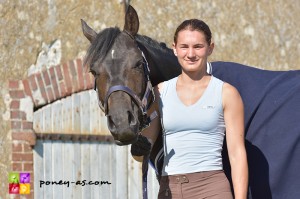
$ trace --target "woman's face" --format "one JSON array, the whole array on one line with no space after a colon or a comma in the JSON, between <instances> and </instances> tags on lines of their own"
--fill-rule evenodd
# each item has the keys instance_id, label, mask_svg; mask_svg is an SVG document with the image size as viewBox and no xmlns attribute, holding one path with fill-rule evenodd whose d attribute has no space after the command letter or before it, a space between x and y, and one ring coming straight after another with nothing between
<instances>
[{"instance_id":1,"label":"woman's face","mask_svg":"<svg viewBox=\"0 0 300 199\"><path fill-rule=\"evenodd\" d=\"M177 39L177 43L173 45L173 49L174 53L177 57L179 62L182 67L183 70L187 72L193 72L200 71L204 66L206 70L206 65L208 56L212 53L214 45L213 42L210 46L207 42L204 33L196 30L190 31L192 30L183 30L178 33Z\"/></svg>"}]
</instances>

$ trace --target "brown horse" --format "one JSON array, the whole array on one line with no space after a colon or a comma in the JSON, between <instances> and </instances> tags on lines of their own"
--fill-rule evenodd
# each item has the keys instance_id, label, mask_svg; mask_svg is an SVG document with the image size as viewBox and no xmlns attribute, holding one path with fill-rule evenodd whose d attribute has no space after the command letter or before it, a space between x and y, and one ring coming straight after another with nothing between
<instances>
[{"instance_id":1,"label":"brown horse","mask_svg":"<svg viewBox=\"0 0 300 199\"><path fill-rule=\"evenodd\" d=\"M139 24L138 18L135 10L130 5L126 13L124 30L122 32L117 28L107 28L98 34L82 20L82 26L83 32L86 37L91 43L91 45L87 52L85 63L90 69L95 78L95 84L98 94L100 107L106 113L108 127L115 140L118 145L125 145L135 143L140 130L148 124L148 118L146 118L146 112L154 97L153 95L152 86L160 82L179 74L180 68L171 50L144 36L137 35ZM171 68L162 70L159 66L165 64Z\"/></svg>"}]
</instances>

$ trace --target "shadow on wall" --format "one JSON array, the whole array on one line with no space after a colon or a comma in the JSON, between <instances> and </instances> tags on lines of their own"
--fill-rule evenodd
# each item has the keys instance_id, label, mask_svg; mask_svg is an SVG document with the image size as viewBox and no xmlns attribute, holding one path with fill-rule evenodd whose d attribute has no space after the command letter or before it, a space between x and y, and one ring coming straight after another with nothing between
<instances>
[{"instance_id":1,"label":"shadow on wall","mask_svg":"<svg viewBox=\"0 0 300 199\"><path fill-rule=\"evenodd\" d=\"M248 198L251 199L272 199L269 180L269 165L264 155L259 148L254 145L253 145L248 141L246 140L245 145L246 143L246 148L248 161L249 171L249 187ZM223 156L223 160L224 170L226 175L230 182L232 188L232 183L231 176L229 160L227 151L226 140L224 141Z\"/></svg>"}]
</instances>

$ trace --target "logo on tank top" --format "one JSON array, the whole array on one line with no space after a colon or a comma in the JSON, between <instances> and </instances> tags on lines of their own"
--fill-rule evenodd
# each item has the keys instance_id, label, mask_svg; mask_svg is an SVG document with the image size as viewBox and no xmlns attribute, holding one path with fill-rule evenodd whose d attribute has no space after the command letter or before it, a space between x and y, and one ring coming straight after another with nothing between
<instances>
[{"instance_id":1,"label":"logo on tank top","mask_svg":"<svg viewBox=\"0 0 300 199\"><path fill-rule=\"evenodd\" d=\"M207 106L203 106L200 108L205 109L214 109L215 107L216 106L208 105Z\"/></svg>"}]
</instances>

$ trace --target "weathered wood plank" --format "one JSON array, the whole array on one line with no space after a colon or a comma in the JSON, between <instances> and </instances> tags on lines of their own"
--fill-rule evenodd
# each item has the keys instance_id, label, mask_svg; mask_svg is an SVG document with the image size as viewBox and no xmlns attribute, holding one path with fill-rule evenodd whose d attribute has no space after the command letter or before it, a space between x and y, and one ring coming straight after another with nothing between
<instances>
[{"instance_id":1,"label":"weathered wood plank","mask_svg":"<svg viewBox=\"0 0 300 199\"><path fill-rule=\"evenodd\" d=\"M63 159L63 180L72 182L74 181L75 183L74 170L75 164L74 157L75 159L74 148L74 143L70 141L68 141L63 143L63 151L62 155ZM75 185L71 183L69 187L64 187L63 194L63 198L70 198L70 199L74 198L74 190L73 192Z\"/></svg>"},{"instance_id":2,"label":"weathered wood plank","mask_svg":"<svg viewBox=\"0 0 300 199\"><path fill-rule=\"evenodd\" d=\"M101 165L99 165L99 154L98 149L99 149L98 145L100 144L96 143L91 143L90 145L89 143L90 149L90 167L89 165L90 173L90 180L95 183L96 181L100 181L100 177L99 173L101 172L100 167L101 169ZM92 185L91 188L91 198L96 199L100 199L99 190L101 188L100 185Z\"/></svg>"},{"instance_id":3,"label":"weathered wood plank","mask_svg":"<svg viewBox=\"0 0 300 199\"><path fill-rule=\"evenodd\" d=\"M36 144L35 144L33 152L34 160L34 198L42 198L44 194L43 193L45 186L41 187L40 186L40 181L44 181L44 166L43 161L44 155L43 142L39 140L37 140Z\"/></svg>"},{"instance_id":4,"label":"weathered wood plank","mask_svg":"<svg viewBox=\"0 0 300 199\"><path fill-rule=\"evenodd\" d=\"M80 181L82 180L82 176L81 163L82 159L81 154L81 143L77 142L73 142L74 158L73 163L74 161L73 170L73 180L74 178L75 182ZM73 198L78 199L76 198L81 198L82 194L82 187L79 185L75 185L73 191Z\"/></svg>"},{"instance_id":5,"label":"weathered wood plank","mask_svg":"<svg viewBox=\"0 0 300 199\"><path fill-rule=\"evenodd\" d=\"M72 133L74 132L72 128L72 124L73 118L72 112L73 108L72 97L68 97L66 98L61 100L62 102L62 132L68 133Z\"/></svg>"},{"instance_id":6,"label":"weathered wood plank","mask_svg":"<svg viewBox=\"0 0 300 199\"><path fill-rule=\"evenodd\" d=\"M80 130L81 134L89 134L91 133L90 124L90 96L88 91L85 91L78 94L79 96L80 94L80 110L81 128Z\"/></svg>"},{"instance_id":7,"label":"weathered wood plank","mask_svg":"<svg viewBox=\"0 0 300 199\"><path fill-rule=\"evenodd\" d=\"M53 124L52 122L52 132L62 132L62 102L59 100L51 104L52 120Z\"/></svg>"},{"instance_id":8,"label":"weathered wood plank","mask_svg":"<svg viewBox=\"0 0 300 199\"><path fill-rule=\"evenodd\" d=\"M115 190L112 189L115 185L114 183L112 174L113 174L112 166L114 159L112 155L113 148L111 144L104 143L100 143L99 145L98 143L98 149L99 163L98 161L99 169L98 167L99 173L99 180L105 182L112 183L110 184L104 184L100 187L99 192L100 198L103 199L114 199L116 194L115 195Z\"/></svg>"},{"instance_id":9,"label":"weathered wood plank","mask_svg":"<svg viewBox=\"0 0 300 199\"><path fill-rule=\"evenodd\" d=\"M80 95L76 94L77 95L72 95L73 108L72 109L72 130L76 132L81 133L80 131L81 129L81 120L80 105L81 101L80 99Z\"/></svg>"},{"instance_id":10,"label":"weathered wood plank","mask_svg":"<svg viewBox=\"0 0 300 199\"><path fill-rule=\"evenodd\" d=\"M33 128L35 132L43 132L44 130L44 115L43 117L44 111L43 111L44 109L42 108L40 109L35 112L34 111L33 120Z\"/></svg>"},{"instance_id":11,"label":"weathered wood plank","mask_svg":"<svg viewBox=\"0 0 300 199\"><path fill-rule=\"evenodd\" d=\"M90 100L90 119L89 117L91 128L91 134L101 134L99 133L101 130L101 120L100 109L98 105L97 97L96 96L96 92L93 90L89 90Z\"/></svg>"},{"instance_id":12,"label":"weathered wood plank","mask_svg":"<svg viewBox=\"0 0 300 199\"><path fill-rule=\"evenodd\" d=\"M81 181L85 181L85 185L82 186L82 198L91 198L91 185L86 184L91 180L91 176L90 161L90 147L89 143L82 143L81 146L81 170L82 174Z\"/></svg>"},{"instance_id":13,"label":"weathered wood plank","mask_svg":"<svg viewBox=\"0 0 300 199\"><path fill-rule=\"evenodd\" d=\"M44 115L44 131L46 132L50 132L48 133L52 132L52 118L51 105L47 105L46 107L45 105L43 112L44 112L43 117Z\"/></svg>"},{"instance_id":14,"label":"weathered wood plank","mask_svg":"<svg viewBox=\"0 0 300 199\"><path fill-rule=\"evenodd\" d=\"M52 142L50 141L46 141L43 143L44 149L44 162L43 160L44 168L44 181L52 181L52 160L53 162L52 155ZM49 199L53 198L53 186L51 185L44 185L42 189L44 192L44 197L45 199Z\"/></svg>"},{"instance_id":15,"label":"weathered wood plank","mask_svg":"<svg viewBox=\"0 0 300 199\"><path fill-rule=\"evenodd\" d=\"M133 199L138 199L142 198L142 177L141 166L142 164L134 160L131 156L132 155L127 155L128 159L128 198ZM130 154L130 147L129 145L127 152L127 154ZM150 196L149 198L151 198Z\"/></svg>"},{"instance_id":16,"label":"weathered wood plank","mask_svg":"<svg viewBox=\"0 0 300 199\"><path fill-rule=\"evenodd\" d=\"M159 189L159 183L158 183L154 169L149 165L148 177L147 179L148 184L147 182L148 186L148 194L149 198L157 198Z\"/></svg>"},{"instance_id":17,"label":"weathered wood plank","mask_svg":"<svg viewBox=\"0 0 300 199\"><path fill-rule=\"evenodd\" d=\"M59 181L64 179L62 179L63 173L63 164L62 153L63 155L62 147L63 145L61 141L54 141L56 142L52 142L52 181L60 182ZM53 188L53 197L54 199L59 198L63 198L63 190L68 188L67 186L63 185L51 185ZM48 164L51 164L49 161Z\"/></svg>"},{"instance_id":18,"label":"weathered wood plank","mask_svg":"<svg viewBox=\"0 0 300 199\"><path fill-rule=\"evenodd\" d=\"M128 166L127 157L127 146L116 146L115 149L115 167L114 166L116 177L116 185L115 183L116 190L116 194L117 192L116 198L124 198L124 196L127 196L128 198L128 188L127 190L128 184L128 179L127 181L128 175L128 171L127 164Z\"/></svg>"}]
</instances>

